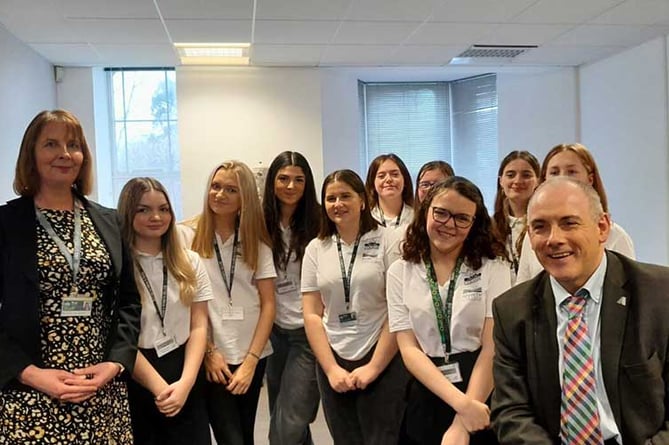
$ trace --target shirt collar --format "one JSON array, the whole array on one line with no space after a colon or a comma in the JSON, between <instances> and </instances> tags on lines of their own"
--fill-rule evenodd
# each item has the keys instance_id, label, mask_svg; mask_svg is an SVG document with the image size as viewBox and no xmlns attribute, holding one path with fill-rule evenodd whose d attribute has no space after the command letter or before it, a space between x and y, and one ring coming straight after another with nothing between
<instances>
[{"instance_id":1,"label":"shirt collar","mask_svg":"<svg viewBox=\"0 0 669 445\"><path fill-rule=\"evenodd\" d=\"M589 293L591 299L597 304L599 304L601 300L604 281L607 265L607 260L606 253L604 253L599 265L595 271L586 282L579 290L586 289ZM554 277L550 276L550 283L555 299L556 308L559 312L561 306L565 299L572 295L560 285Z\"/></svg>"}]
</instances>

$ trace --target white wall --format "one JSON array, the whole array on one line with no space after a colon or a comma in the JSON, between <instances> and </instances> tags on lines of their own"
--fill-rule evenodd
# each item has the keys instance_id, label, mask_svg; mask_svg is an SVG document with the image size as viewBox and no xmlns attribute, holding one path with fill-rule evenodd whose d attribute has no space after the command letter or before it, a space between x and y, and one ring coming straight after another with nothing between
<instances>
[{"instance_id":1,"label":"white wall","mask_svg":"<svg viewBox=\"0 0 669 445\"><path fill-rule=\"evenodd\" d=\"M283 68L179 68L177 72L177 94L183 201L183 215L188 216L201 211L205 183L208 175L213 167L225 160L236 159L243 161L251 167L268 166L277 154L285 150L299 151L309 160L317 183L321 183L323 170L321 112L321 94L320 77L317 69Z\"/></svg>"},{"instance_id":2,"label":"white wall","mask_svg":"<svg viewBox=\"0 0 669 445\"><path fill-rule=\"evenodd\" d=\"M35 52L29 47L19 41L0 24L0 93L0 204L15 197L12 187L15 166L23 134L28 124L37 113L45 109L52 109L56 107L56 92L52 65Z\"/></svg>"},{"instance_id":3,"label":"white wall","mask_svg":"<svg viewBox=\"0 0 669 445\"><path fill-rule=\"evenodd\" d=\"M580 97L582 121L582 141L592 152L596 159L605 183L610 209L614 220L625 228L634 241L638 258L643 261L667 264L669 248L667 232L669 225L669 209L667 201L668 181L667 69L666 38L659 38L632 49L592 64L580 68Z\"/></svg>"}]
</instances>

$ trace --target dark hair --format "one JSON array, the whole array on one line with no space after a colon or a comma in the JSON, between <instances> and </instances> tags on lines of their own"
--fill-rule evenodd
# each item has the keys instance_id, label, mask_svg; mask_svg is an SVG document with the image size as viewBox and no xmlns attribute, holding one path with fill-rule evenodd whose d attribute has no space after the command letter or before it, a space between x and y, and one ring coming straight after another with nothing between
<instances>
[{"instance_id":1,"label":"dark hair","mask_svg":"<svg viewBox=\"0 0 669 445\"><path fill-rule=\"evenodd\" d=\"M414 202L416 203L421 202L418 195L419 191L419 184L422 177L427 171L438 170L447 178L449 177L456 176L453 167L447 162L440 160L434 160L426 163L421 166L416 177L416 185Z\"/></svg>"},{"instance_id":2,"label":"dark hair","mask_svg":"<svg viewBox=\"0 0 669 445\"><path fill-rule=\"evenodd\" d=\"M378 194L375 188L375 180L378 170L382 163L389 160L395 163L398 167L403 178L404 185L402 192L402 197L403 203L409 206L413 206L414 202L412 179L406 166L399 156L393 153L377 156L370 164L368 169L366 181L366 188L371 208L375 208L378 204Z\"/></svg>"},{"instance_id":3,"label":"dark hair","mask_svg":"<svg viewBox=\"0 0 669 445\"><path fill-rule=\"evenodd\" d=\"M593 156L585 146L579 143L571 143L569 144L560 144L552 148L545 157L542 164L541 171L540 182L544 182L546 179L548 164L553 157L560 153L568 151L575 153L581 161L588 174L592 175L592 187L596 190L600 197L604 212L608 212L608 202L602 179Z\"/></svg>"},{"instance_id":4,"label":"dark hair","mask_svg":"<svg viewBox=\"0 0 669 445\"><path fill-rule=\"evenodd\" d=\"M407 228L405 241L402 247L402 258L408 262L418 263L430 257L431 243L427 233L427 215L432 205L433 199L447 190L453 190L474 203L476 207L475 218L463 246L462 253L467 264L474 269L480 269L483 257L491 259L504 255L504 245L499 243L492 235L490 218L484 203L483 197L478 187L466 178L454 176L434 185L415 213L413 221Z\"/></svg>"},{"instance_id":5,"label":"dark hair","mask_svg":"<svg viewBox=\"0 0 669 445\"><path fill-rule=\"evenodd\" d=\"M336 181L344 182L355 191L359 195L363 202L363 206L360 217L360 226L359 233L362 235L378 227L378 223L371 214L368 197L362 179L353 171L349 169L345 169L332 172L325 178L322 186L321 197L322 206L321 207L321 221L318 239L325 239L337 232L336 226L327 215L325 199L327 186Z\"/></svg>"},{"instance_id":6,"label":"dark hair","mask_svg":"<svg viewBox=\"0 0 669 445\"><path fill-rule=\"evenodd\" d=\"M284 151L273 160L268 170L264 188L263 207L265 222L269 235L272 241L274 262L277 268L285 269L288 259L283 255L287 246L297 257L301 261L306 245L317 236L319 227L319 209L312 170L306 158L301 153L290 151ZM289 246L285 245L280 228L281 212L281 203L275 193L275 181L279 171L288 166L300 167L305 177L305 184L303 196L299 201L290 221L291 237Z\"/></svg>"},{"instance_id":7,"label":"dark hair","mask_svg":"<svg viewBox=\"0 0 669 445\"><path fill-rule=\"evenodd\" d=\"M36 165L35 150L37 142L45 126L50 123L62 123L67 127L68 136L73 138L79 143L83 156L83 163L72 187L83 196L88 195L92 190L93 179L92 170L92 157L80 121L70 112L62 109L50 110L46 110L37 114L29 124L24 133L15 169L15 176L13 184L14 191L20 196L34 196L39 191L41 180Z\"/></svg>"},{"instance_id":8,"label":"dark hair","mask_svg":"<svg viewBox=\"0 0 669 445\"><path fill-rule=\"evenodd\" d=\"M508 203L500 181L506 167L511 162L518 159L526 161L530 166L536 175L538 181L540 174L540 167L539 162L535 156L527 151L523 151L515 150L506 155L501 162L498 172L497 183L497 190L494 207L493 224L493 236L500 242L506 245L506 241L511 233L511 229L508 222ZM520 255L524 233L517 240L516 250Z\"/></svg>"}]
</instances>

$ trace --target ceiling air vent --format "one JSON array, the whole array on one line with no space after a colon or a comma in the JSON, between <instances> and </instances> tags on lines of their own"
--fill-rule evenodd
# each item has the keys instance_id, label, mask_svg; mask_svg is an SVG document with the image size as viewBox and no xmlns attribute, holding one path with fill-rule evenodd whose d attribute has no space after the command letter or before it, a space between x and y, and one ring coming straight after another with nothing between
<instances>
[{"instance_id":1,"label":"ceiling air vent","mask_svg":"<svg viewBox=\"0 0 669 445\"><path fill-rule=\"evenodd\" d=\"M460 58L513 58L531 49L537 48L537 45L474 45L469 48L457 56Z\"/></svg>"}]
</instances>

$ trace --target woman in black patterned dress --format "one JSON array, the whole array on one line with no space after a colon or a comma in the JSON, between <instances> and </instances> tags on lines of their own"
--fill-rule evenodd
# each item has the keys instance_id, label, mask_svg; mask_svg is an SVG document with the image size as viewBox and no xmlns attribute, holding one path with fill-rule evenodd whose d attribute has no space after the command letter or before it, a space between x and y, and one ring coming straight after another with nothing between
<instances>
[{"instance_id":1,"label":"woman in black patterned dress","mask_svg":"<svg viewBox=\"0 0 669 445\"><path fill-rule=\"evenodd\" d=\"M13 188L21 197L0 207L0 364L0 444L133 444L124 376L134 365L139 327L140 306L127 250L122 244L115 213L83 198L91 189L92 159L80 124L76 117L62 110L40 112L28 126L21 145Z\"/></svg>"}]
</instances>

